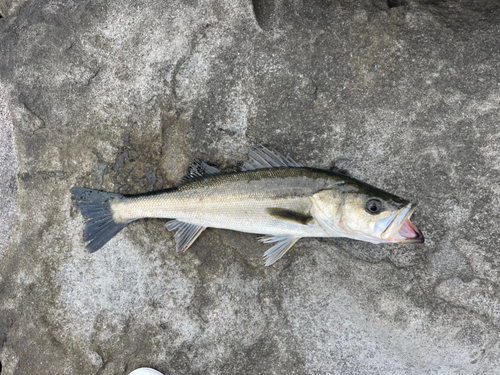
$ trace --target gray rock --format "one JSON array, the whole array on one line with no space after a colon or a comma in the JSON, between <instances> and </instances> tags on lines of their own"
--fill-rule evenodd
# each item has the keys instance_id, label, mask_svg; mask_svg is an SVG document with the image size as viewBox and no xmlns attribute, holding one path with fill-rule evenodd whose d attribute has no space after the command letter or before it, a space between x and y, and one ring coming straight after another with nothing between
<instances>
[{"instance_id":1,"label":"gray rock","mask_svg":"<svg viewBox=\"0 0 500 375\"><path fill-rule=\"evenodd\" d=\"M0 0L0 18L6 17L11 15L20 8L20 6L26 2L26 0Z\"/></svg>"},{"instance_id":2,"label":"gray rock","mask_svg":"<svg viewBox=\"0 0 500 375\"><path fill-rule=\"evenodd\" d=\"M6 17L13 13L20 5L26 1L24 0L0 0L0 18Z\"/></svg>"},{"instance_id":3,"label":"gray rock","mask_svg":"<svg viewBox=\"0 0 500 375\"><path fill-rule=\"evenodd\" d=\"M500 8L497 1L449 1L295 2L284 0L103 2L39 0L28 2L0 22L0 143L0 217L0 361L2 374L126 374L139 366L153 367L167 374L408 374L496 374L499 367L499 201L500 43ZM228 171L245 158L247 147L259 141L311 166L337 169L419 203L414 219L426 236L425 246L382 246L340 239L303 239L275 267L263 267L264 245L253 235L208 229L186 254L176 254L173 238L159 219L133 222L97 254L87 254L82 243L82 218L70 203L69 189L76 185L130 194L166 188L178 181L194 156Z\"/></svg>"},{"instance_id":4,"label":"gray rock","mask_svg":"<svg viewBox=\"0 0 500 375\"><path fill-rule=\"evenodd\" d=\"M17 163L12 136L12 122L7 104L7 95L0 87L0 144L2 145L0 148L0 205L2 208L0 211L0 255L2 254L9 241L11 230L16 209L17 197L17 180L16 176L17 170Z\"/></svg>"}]
</instances>

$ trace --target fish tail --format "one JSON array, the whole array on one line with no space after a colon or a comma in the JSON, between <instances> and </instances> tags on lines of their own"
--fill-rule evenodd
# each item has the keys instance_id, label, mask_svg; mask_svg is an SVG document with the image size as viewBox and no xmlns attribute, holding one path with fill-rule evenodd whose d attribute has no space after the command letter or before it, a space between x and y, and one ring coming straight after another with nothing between
<instances>
[{"instance_id":1,"label":"fish tail","mask_svg":"<svg viewBox=\"0 0 500 375\"><path fill-rule=\"evenodd\" d=\"M113 214L110 207L110 199L124 199L124 195L77 187L73 187L71 191L74 206L80 211L85 220L84 227L84 234L83 238L86 243L87 250L92 253L98 250L102 247L116 234L127 225L134 220L130 220L125 222L118 222L113 218Z\"/></svg>"}]
</instances>

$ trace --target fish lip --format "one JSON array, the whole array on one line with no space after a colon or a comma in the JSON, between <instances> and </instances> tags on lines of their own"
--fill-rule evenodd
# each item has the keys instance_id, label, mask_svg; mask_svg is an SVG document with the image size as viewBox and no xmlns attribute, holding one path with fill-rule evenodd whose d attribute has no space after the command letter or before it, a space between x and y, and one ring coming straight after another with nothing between
<instances>
[{"instance_id":1,"label":"fish lip","mask_svg":"<svg viewBox=\"0 0 500 375\"><path fill-rule=\"evenodd\" d=\"M417 205L413 203L409 203L406 207L402 209L383 233L382 232L381 238L387 241L400 243L411 244L424 243L424 237L422 233L410 220L410 218L415 210ZM405 234L410 233L413 235L411 237L403 235L399 233L403 227L405 225Z\"/></svg>"}]
</instances>

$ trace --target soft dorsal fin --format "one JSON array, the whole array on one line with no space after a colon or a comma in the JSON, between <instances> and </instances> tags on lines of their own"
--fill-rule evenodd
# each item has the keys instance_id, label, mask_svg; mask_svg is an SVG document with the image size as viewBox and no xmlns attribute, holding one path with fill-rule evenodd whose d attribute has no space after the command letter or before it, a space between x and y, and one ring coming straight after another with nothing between
<instances>
[{"instance_id":1,"label":"soft dorsal fin","mask_svg":"<svg viewBox=\"0 0 500 375\"><path fill-rule=\"evenodd\" d=\"M267 208L266 211L268 214L278 219L291 222L297 223L302 225L306 225L313 220L315 219L310 215L286 209L275 207L271 208Z\"/></svg>"},{"instance_id":2,"label":"soft dorsal fin","mask_svg":"<svg viewBox=\"0 0 500 375\"><path fill-rule=\"evenodd\" d=\"M197 238L207 227L204 227L176 220L171 220L165 224L166 228L170 231L177 230L175 234L176 248L176 252L185 251L194 243Z\"/></svg>"},{"instance_id":3,"label":"soft dorsal fin","mask_svg":"<svg viewBox=\"0 0 500 375\"><path fill-rule=\"evenodd\" d=\"M249 149L248 156L249 160L244 162L242 169L242 171L246 171L265 168L282 167L303 167L302 163L294 161L291 157L287 156L286 157L281 154L275 150L270 150L261 145L257 145Z\"/></svg>"},{"instance_id":4,"label":"soft dorsal fin","mask_svg":"<svg viewBox=\"0 0 500 375\"><path fill-rule=\"evenodd\" d=\"M265 266L269 266L273 264L283 256L301 237L285 236L265 236L259 240L264 243L268 243L277 242L277 243L265 252L264 257L265 262Z\"/></svg>"},{"instance_id":5,"label":"soft dorsal fin","mask_svg":"<svg viewBox=\"0 0 500 375\"><path fill-rule=\"evenodd\" d=\"M189 166L188 171L184 177L180 180L179 185L207 175L216 174L220 172L220 170L205 163L205 162L195 159Z\"/></svg>"}]
</instances>

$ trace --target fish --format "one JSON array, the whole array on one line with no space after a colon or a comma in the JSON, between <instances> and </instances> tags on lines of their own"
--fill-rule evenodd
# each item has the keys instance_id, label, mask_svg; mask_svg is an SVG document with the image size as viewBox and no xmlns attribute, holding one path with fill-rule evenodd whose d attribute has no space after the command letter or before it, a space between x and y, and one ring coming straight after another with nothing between
<instances>
[{"instance_id":1,"label":"fish","mask_svg":"<svg viewBox=\"0 0 500 375\"><path fill-rule=\"evenodd\" d=\"M71 188L73 203L85 220L83 238L87 250L92 253L100 249L122 229L135 220L146 218L172 219L164 224L169 231L175 231L176 252L187 251L206 228L217 228L263 235L259 240L273 245L264 254L265 265L270 266L285 255L298 240L305 237L342 237L369 242L374 244L389 243L420 244L424 242L424 234L409 220L416 208L416 204L349 176L329 170L307 167L288 156L284 156L275 150L259 145L249 148L248 159L238 171L224 172L197 159L192 162L186 175L175 187L138 195L125 195L80 187Z\"/></svg>"}]
</instances>

